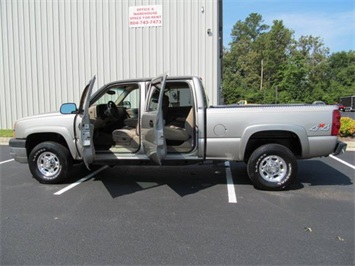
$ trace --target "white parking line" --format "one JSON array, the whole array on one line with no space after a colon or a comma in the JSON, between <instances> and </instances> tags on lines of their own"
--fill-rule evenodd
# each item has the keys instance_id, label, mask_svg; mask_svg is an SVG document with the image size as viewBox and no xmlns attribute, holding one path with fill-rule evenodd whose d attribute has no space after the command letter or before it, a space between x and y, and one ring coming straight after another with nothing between
<instances>
[{"instance_id":1,"label":"white parking line","mask_svg":"<svg viewBox=\"0 0 355 266\"><path fill-rule=\"evenodd\" d=\"M14 161L14 159L9 159L11 160L8 160L0 162L0 165L8 162Z\"/></svg>"},{"instance_id":2,"label":"white parking line","mask_svg":"<svg viewBox=\"0 0 355 266\"><path fill-rule=\"evenodd\" d=\"M104 166L94 172L93 172L87 176L66 187L55 193L53 194L56 195L60 195L67 191L84 182L92 178L98 173L109 167L110 166L106 166L108 165Z\"/></svg>"},{"instance_id":3,"label":"white parking line","mask_svg":"<svg viewBox=\"0 0 355 266\"><path fill-rule=\"evenodd\" d=\"M350 164L351 163L348 163L338 158L333 155L328 156L336 160L349 167L353 169L355 169L355 166Z\"/></svg>"},{"instance_id":4,"label":"white parking line","mask_svg":"<svg viewBox=\"0 0 355 266\"><path fill-rule=\"evenodd\" d=\"M229 161L226 161L225 164L226 177L227 183L228 195L229 203L237 203L237 198L236 196L235 189L234 185Z\"/></svg>"}]
</instances>

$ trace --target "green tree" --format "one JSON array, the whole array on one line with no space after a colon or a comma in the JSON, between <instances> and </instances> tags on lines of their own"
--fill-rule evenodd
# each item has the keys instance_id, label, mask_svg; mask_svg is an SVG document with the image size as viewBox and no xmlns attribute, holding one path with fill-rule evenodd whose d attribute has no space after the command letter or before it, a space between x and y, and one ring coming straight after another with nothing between
<instances>
[{"instance_id":1,"label":"green tree","mask_svg":"<svg viewBox=\"0 0 355 266\"><path fill-rule=\"evenodd\" d=\"M257 96L258 86L260 82L260 77L259 73L260 69L258 62L260 62L260 54L256 51L255 46L256 41L269 27L263 23L261 15L252 12L244 22L239 20L234 26L231 34L232 40L230 50L224 50L223 95L226 103L235 103L241 99L246 98L246 95L252 102L255 94Z\"/></svg>"},{"instance_id":2,"label":"green tree","mask_svg":"<svg viewBox=\"0 0 355 266\"><path fill-rule=\"evenodd\" d=\"M329 56L329 49L324 44L320 37L308 36L301 36L297 41L293 36L294 32L284 26L282 21L275 20L271 27L265 24L260 14L252 13L243 21L239 20L234 26L231 33L232 41L229 49L224 49L223 88L223 95L226 103L235 103L242 99L256 103L310 103L316 100L322 100L330 104L338 101L341 96L355 95L355 51L335 53Z\"/></svg>"},{"instance_id":3,"label":"green tree","mask_svg":"<svg viewBox=\"0 0 355 266\"><path fill-rule=\"evenodd\" d=\"M301 36L297 42L295 39L290 47L290 53L281 70L279 76L281 77L279 86L284 90L288 92L288 96L284 99L287 102L303 102L310 103L316 100L326 100L325 96L329 87L329 78L326 74L328 70L328 66L327 59L328 49L323 47L323 43L319 37L307 36Z\"/></svg>"},{"instance_id":4,"label":"green tree","mask_svg":"<svg viewBox=\"0 0 355 266\"><path fill-rule=\"evenodd\" d=\"M279 94L280 93L284 92L283 88L278 85L282 79L282 75L279 74L285 62L287 61L289 52L289 48L291 44L293 32L285 27L282 21L274 20L270 31L262 36L261 35L260 42L260 52L262 57L263 67L263 90L267 90L264 93L265 96L264 101L266 103L271 103L275 102L275 94L276 88Z\"/></svg>"},{"instance_id":5,"label":"green tree","mask_svg":"<svg viewBox=\"0 0 355 266\"><path fill-rule=\"evenodd\" d=\"M328 60L329 64L329 72L328 72L330 79L330 89L329 93L330 101L338 102L340 97L355 95L355 51L349 51L347 52L343 51L341 52L335 53L330 56Z\"/></svg>"},{"instance_id":6,"label":"green tree","mask_svg":"<svg viewBox=\"0 0 355 266\"><path fill-rule=\"evenodd\" d=\"M240 42L240 41L247 40L253 42L269 28L270 27L265 24L263 24L263 20L261 15L256 13L252 13L246 18L245 22L244 22L240 20L234 25L231 33L232 43L232 44L236 44Z\"/></svg>"},{"instance_id":7,"label":"green tree","mask_svg":"<svg viewBox=\"0 0 355 266\"><path fill-rule=\"evenodd\" d=\"M292 31L284 27L282 21L275 20L271 28L263 22L262 16L255 13L251 13L244 22L239 20L234 26L231 34L232 40L230 46L230 50L225 50L224 57L223 88L223 94L224 98L227 103L234 103L241 99L246 99L250 102L275 102L275 97L274 93L275 87L273 86L279 79L279 69L287 58L287 48L291 40L292 35Z\"/></svg>"}]
</instances>

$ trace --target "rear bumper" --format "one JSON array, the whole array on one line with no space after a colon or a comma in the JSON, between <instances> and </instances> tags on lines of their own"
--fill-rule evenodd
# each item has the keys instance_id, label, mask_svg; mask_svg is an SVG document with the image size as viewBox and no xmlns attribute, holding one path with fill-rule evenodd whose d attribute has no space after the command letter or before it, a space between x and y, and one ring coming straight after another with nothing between
<instances>
[{"instance_id":1,"label":"rear bumper","mask_svg":"<svg viewBox=\"0 0 355 266\"><path fill-rule=\"evenodd\" d=\"M18 139L12 138L14 139L10 139L9 143L10 151L11 156L18 162L22 163L26 163L28 162L27 155L26 144L26 140L24 139Z\"/></svg>"},{"instance_id":2,"label":"rear bumper","mask_svg":"<svg viewBox=\"0 0 355 266\"><path fill-rule=\"evenodd\" d=\"M339 141L338 141L333 153L333 155L339 155L340 153L344 153L346 151L347 145L346 143Z\"/></svg>"}]
</instances>

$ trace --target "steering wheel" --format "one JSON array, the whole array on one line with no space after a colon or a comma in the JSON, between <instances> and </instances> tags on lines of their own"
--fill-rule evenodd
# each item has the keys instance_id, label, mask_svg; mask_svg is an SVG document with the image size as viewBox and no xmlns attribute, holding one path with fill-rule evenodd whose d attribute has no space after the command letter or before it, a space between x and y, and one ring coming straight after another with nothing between
<instances>
[{"instance_id":1,"label":"steering wheel","mask_svg":"<svg viewBox=\"0 0 355 266\"><path fill-rule=\"evenodd\" d=\"M119 111L116 105L113 101L109 101L107 104L107 115L114 119L118 119L120 118Z\"/></svg>"}]
</instances>

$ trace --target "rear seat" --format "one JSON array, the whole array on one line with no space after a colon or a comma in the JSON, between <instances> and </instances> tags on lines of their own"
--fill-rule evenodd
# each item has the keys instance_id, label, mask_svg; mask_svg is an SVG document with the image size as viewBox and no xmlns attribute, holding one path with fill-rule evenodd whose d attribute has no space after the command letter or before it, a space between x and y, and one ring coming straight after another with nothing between
<instances>
[{"instance_id":1,"label":"rear seat","mask_svg":"<svg viewBox=\"0 0 355 266\"><path fill-rule=\"evenodd\" d=\"M184 123L184 127L179 127L174 125L174 122L164 127L164 133L166 140L186 141L190 139L193 135L193 123L194 119L193 108L191 108L187 117Z\"/></svg>"}]
</instances>

